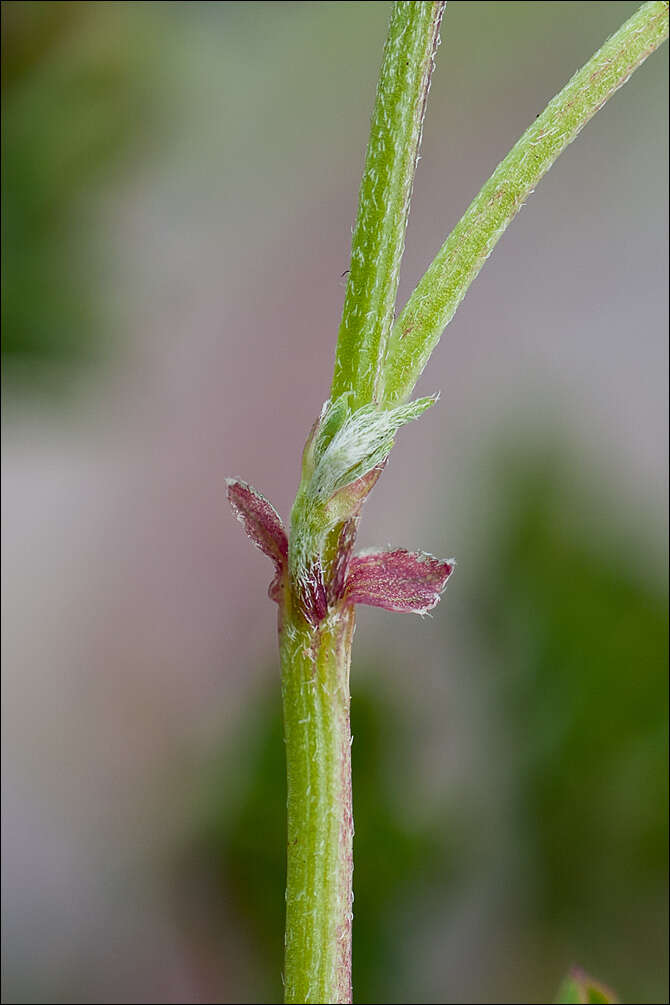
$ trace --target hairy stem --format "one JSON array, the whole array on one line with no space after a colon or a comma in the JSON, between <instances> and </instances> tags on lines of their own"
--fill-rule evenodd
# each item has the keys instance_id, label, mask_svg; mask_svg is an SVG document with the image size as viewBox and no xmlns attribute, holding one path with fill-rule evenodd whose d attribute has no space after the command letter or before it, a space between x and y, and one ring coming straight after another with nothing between
<instances>
[{"instance_id":1,"label":"hairy stem","mask_svg":"<svg viewBox=\"0 0 670 1005\"><path fill-rule=\"evenodd\" d=\"M392 325L412 187L421 136L425 107L445 2L404 1L394 4L380 74L352 244L350 269L338 341L331 398L350 392L352 409L377 399L385 347Z\"/></svg>"},{"instance_id":2,"label":"hairy stem","mask_svg":"<svg viewBox=\"0 0 670 1005\"><path fill-rule=\"evenodd\" d=\"M339 603L330 606L324 619L315 604L318 626L306 621L298 606L301 564L319 566L325 593L337 566L343 525L336 526L327 536L320 555L302 555L300 491L293 509L290 570L282 608L280 644L288 786L288 829L284 995L287 1003L351 1002L351 946L353 849L349 709L349 665L354 622L353 608ZM379 81L352 245L351 265L337 349L331 400L347 393L351 411L378 399L383 359L394 315L399 271L426 101L444 2L412 2L394 3ZM306 560L296 566L295 554Z\"/></svg>"},{"instance_id":3,"label":"hairy stem","mask_svg":"<svg viewBox=\"0 0 670 1005\"><path fill-rule=\"evenodd\" d=\"M286 1003L351 1003L351 926L352 920L353 822L352 818L349 705L349 665L354 623L353 607L336 608L317 628L311 626L293 606L288 590L280 630L280 645L288 794L287 808L288 822L285 962L284 977Z\"/></svg>"},{"instance_id":4,"label":"hairy stem","mask_svg":"<svg viewBox=\"0 0 670 1005\"><path fill-rule=\"evenodd\" d=\"M438 253L395 323L389 340L384 375L384 401L394 403L403 400L410 395L438 340L493 248L528 197L559 155L575 138L588 121L668 35L668 1L644 3L639 9L572 78L523 135L481 190Z\"/></svg>"},{"instance_id":5,"label":"hairy stem","mask_svg":"<svg viewBox=\"0 0 670 1005\"><path fill-rule=\"evenodd\" d=\"M500 236L542 176L588 120L667 35L668 2L647 3L616 33L551 103L503 161L443 246L393 328L392 323L409 203L427 93L444 3L395 3L379 83L353 241L351 269L337 348L331 400L315 425L303 457L303 476L292 514L290 544L273 509L247 488L236 490L254 541L274 560L277 572L272 595L280 601L280 642L288 785L288 845L285 962L285 1000L289 1003L345 1003L351 1001L352 837L349 701L349 664L355 616L345 597L397 610L422 610L415 594L417 568L422 589L431 585L426 558L399 553L374 562L359 556L356 575L347 579L359 511L389 452L400 413L390 405L408 397L441 333ZM452 568L444 562L427 597L434 606ZM395 583L410 583L408 595L397 598L382 575L395 568Z\"/></svg>"}]
</instances>

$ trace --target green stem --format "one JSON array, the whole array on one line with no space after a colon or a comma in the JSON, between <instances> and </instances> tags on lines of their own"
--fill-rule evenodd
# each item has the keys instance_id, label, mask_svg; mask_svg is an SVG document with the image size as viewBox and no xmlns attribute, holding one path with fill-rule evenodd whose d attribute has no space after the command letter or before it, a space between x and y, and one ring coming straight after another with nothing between
<instances>
[{"instance_id":1,"label":"green stem","mask_svg":"<svg viewBox=\"0 0 670 1005\"><path fill-rule=\"evenodd\" d=\"M353 847L349 710L349 668L354 617L353 609L336 605L316 629L295 608L296 584L289 582L284 590L280 642L288 791L288 828L284 994L287 1003L347 1003L351 1001L351 947ZM352 248L351 265L339 337L331 396L333 400L348 391L352 410L378 397L385 348L393 320L408 211L426 101L444 2L410 2L394 3L379 80ZM339 539L339 526L325 545L324 572L329 579Z\"/></svg>"},{"instance_id":2,"label":"green stem","mask_svg":"<svg viewBox=\"0 0 670 1005\"><path fill-rule=\"evenodd\" d=\"M588 121L668 35L668 1L644 4L573 77L523 135L481 190L434 259L394 325L388 344L384 377L385 383L384 400L391 403L403 400L410 395L438 340L495 245L535 187L557 158Z\"/></svg>"},{"instance_id":3,"label":"green stem","mask_svg":"<svg viewBox=\"0 0 670 1005\"><path fill-rule=\"evenodd\" d=\"M497 240L542 176L588 120L667 35L668 2L647 3L603 47L548 106L494 173L436 257L390 333L411 188L443 3L409 2L394 4L378 90L352 248L352 260L330 398L348 394L347 408L334 413L341 424L328 432L332 440L347 414L371 402L387 407L375 412L375 421L393 403L408 397L439 337ZM285 999L287 1003L346 1003L351 1001L352 834L349 698L349 665L355 615L331 588L338 528L322 548L320 522L327 499L316 494L306 512L308 479L301 487L293 510L288 570L284 571L280 642L288 785L288 841L285 964ZM304 570L312 574L311 587L321 589L321 605L305 605ZM356 437L344 452L344 460L351 464L369 431L359 425ZM260 546L283 568L284 550L270 547L262 533ZM319 626L308 623L296 604L302 596L302 608ZM264 531L269 518L266 512L258 518ZM316 463L308 449L306 463Z\"/></svg>"},{"instance_id":4,"label":"green stem","mask_svg":"<svg viewBox=\"0 0 670 1005\"><path fill-rule=\"evenodd\" d=\"M280 646L288 792L287 808L288 820L285 962L284 974L286 1003L351 1003L351 929L352 917L353 825L351 795L351 738L349 718L349 666L354 623L353 607L337 608L315 629L293 607L288 588L280 628Z\"/></svg>"},{"instance_id":5,"label":"green stem","mask_svg":"<svg viewBox=\"0 0 670 1005\"><path fill-rule=\"evenodd\" d=\"M406 0L394 4L379 79L352 243L350 270L338 341L331 398L350 392L350 405L352 409L378 399L385 347L392 326L413 180L421 137L422 125L444 2L421 2Z\"/></svg>"},{"instance_id":6,"label":"green stem","mask_svg":"<svg viewBox=\"0 0 670 1005\"><path fill-rule=\"evenodd\" d=\"M349 668L354 610L336 604L317 628L308 623L294 605L300 591L291 574L285 588L280 637L288 785L288 827L285 966L285 1001L291 1003L351 1002L352 837L349 701ZM348 407L353 410L378 398L386 344L393 320L400 264L425 107L444 2L411 2L394 3L378 86L352 248L351 266L338 342L331 398L349 393ZM309 556L321 561L326 583L330 578L342 528L336 527L324 544L323 555ZM295 549L299 529L292 518L291 549Z\"/></svg>"}]
</instances>

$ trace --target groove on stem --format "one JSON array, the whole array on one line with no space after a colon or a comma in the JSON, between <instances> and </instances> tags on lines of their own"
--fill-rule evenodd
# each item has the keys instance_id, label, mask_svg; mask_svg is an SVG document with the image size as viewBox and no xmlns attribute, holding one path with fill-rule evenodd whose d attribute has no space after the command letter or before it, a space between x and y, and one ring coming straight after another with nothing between
<instances>
[{"instance_id":1,"label":"groove on stem","mask_svg":"<svg viewBox=\"0 0 670 1005\"><path fill-rule=\"evenodd\" d=\"M349 675L351 644L354 627L354 611L351 605L336 609L315 629L292 606L288 596L280 632L280 645L288 791L287 807L288 823L285 960L284 979L286 1003L351 1003L351 927L352 923L353 821L351 795L351 738L349 716Z\"/></svg>"}]
</instances>

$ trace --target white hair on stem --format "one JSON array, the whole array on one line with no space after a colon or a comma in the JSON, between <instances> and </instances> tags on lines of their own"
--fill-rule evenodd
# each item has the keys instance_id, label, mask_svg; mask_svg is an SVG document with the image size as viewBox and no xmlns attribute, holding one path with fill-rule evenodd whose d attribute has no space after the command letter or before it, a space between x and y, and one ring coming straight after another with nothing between
<instances>
[{"instance_id":1,"label":"white hair on stem","mask_svg":"<svg viewBox=\"0 0 670 1005\"><path fill-rule=\"evenodd\" d=\"M322 547L327 535L342 518L340 510L335 522L325 506L333 496L367 474L386 460L394 443L395 434L401 426L420 417L439 398L438 394L388 408L366 405L352 412L348 410L346 395L325 403L306 453L309 458L292 512L289 561L293 578L302 595L311 595L322 586L318 581L322 572Z\"/></svg>"}]
</instances>

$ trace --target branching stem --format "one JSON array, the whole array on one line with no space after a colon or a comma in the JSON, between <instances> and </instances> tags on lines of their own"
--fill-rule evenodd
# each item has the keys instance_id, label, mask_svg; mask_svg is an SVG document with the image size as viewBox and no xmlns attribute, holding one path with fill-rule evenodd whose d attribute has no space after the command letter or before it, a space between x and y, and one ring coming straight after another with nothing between
<instances>
[{"instance_id":1,"label":"branching stem","mask_svg":"<svg viewBox=\"0 0 670 1005\"><path fill-rule=\"evenodd\" d=\"M481 191L433 261L393 328L392 323L409 204L426 99L444 3L400 2L394 5L378 88L352 246L351 269L339 336L331 398L314 428L303 457L303 477L292 513L290 543L275 509L248 485L234 481L228 490L236 513L254 542L276 564L271 596L280 603L280 643L288 786L285 994L286 1003L351 1003L352 822L349 705L349 673L355 602L422 613L436 605L454 564L404 550L351 558L360 508L379 475L399 425L423 411L429 400L391 409L409 396L438 338L501 235L542 176L590 118L668 34L668 2L647 2L582 68L524 134Z\"/></svg>"}]
</instances>

